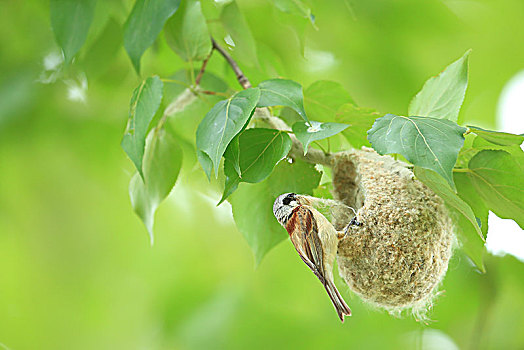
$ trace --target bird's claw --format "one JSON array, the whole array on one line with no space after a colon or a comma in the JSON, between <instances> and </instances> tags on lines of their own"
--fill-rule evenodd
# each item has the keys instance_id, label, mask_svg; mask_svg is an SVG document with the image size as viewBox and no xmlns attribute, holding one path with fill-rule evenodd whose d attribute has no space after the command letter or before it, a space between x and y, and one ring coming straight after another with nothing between
<instances>
[{"instance_id":1,"label":"bird's claw","mask_svg":"<svg viewBox=\"0 0 524 350\"><path fill-rule=\"evenodd\" d=\"M354 217L353 217L346 227L345 226L344 232L339 232L338 234L338 238L341 239L345 238L347 235L349 231L350 226L362 226L362 223L358 221L357 220L356 216Z\"/></svg>"},{"instance_id":2,"label":"bird's claw","mask_svg":"<svg viewBox=\"0 0 524 350\"><path fill-rule=\"evenodd\" d=\"M349 226L355 225L358 226L362 226L362 223L358 221L357 220L356 216L352 218L347 227L348 230Z\"/></svg>"}]
</instances>

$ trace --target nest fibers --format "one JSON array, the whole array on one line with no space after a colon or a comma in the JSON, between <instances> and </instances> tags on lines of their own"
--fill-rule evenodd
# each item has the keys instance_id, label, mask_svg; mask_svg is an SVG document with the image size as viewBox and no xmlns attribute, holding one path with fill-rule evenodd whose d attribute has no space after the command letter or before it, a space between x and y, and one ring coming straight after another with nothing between
<instances>
[{"instance_id":1,"label":"nest fibers","mask_svg":"<svg viewBox=\"0 0 524 350\"><path fill-rule=\"evenodd\" d=\"M354 292L367 302L396 314L410 308L416 316L423 318L435 295L439 284L446 273L454 239L452 223L441 199L414 177L412 172L403 164L388 156L380 156L371 149L364 149L340 153L336 155L333 168L334 199L357 210L357 219L361 226L351 226L346 237L339 242L337 257L340 275ZM354 215L352 211L340 205L333 210L339 211L333 218L333 223L338 230L342 230Z\"/></svg>"}]
</instances>

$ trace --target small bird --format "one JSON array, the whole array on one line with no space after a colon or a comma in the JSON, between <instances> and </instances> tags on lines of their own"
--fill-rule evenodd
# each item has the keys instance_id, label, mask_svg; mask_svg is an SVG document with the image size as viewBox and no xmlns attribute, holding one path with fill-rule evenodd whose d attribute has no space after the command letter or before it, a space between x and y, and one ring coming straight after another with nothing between
<instances>
[{"instance_id":1,"label":"small bird","mask_svg":"<svg viewBox=\"0 0 524 350\"><path fill-rule=\"evenodd\" d=\"M343 299L335 286L332 271L335 258L337 252L338 240L345 235L339 234L334 227L323 215L310 205L312 203L304 196L298 195L294 193L287 193L281 195L275 200L273 208L273 213L281 225L286 229L295 248L301 258L319 279L325 288L336 310L341 321L344 322L344 316L351 316L351 310Z\"/></svg>"}]
</instances>

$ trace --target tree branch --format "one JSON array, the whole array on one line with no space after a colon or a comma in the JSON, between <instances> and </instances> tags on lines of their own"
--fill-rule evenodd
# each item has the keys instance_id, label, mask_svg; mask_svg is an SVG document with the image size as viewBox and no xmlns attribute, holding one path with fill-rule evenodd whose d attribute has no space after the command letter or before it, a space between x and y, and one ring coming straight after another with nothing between
<instances>
[{"instance_id":1,"label":"tree branch","mask_svg":"<svg viewBox=\"0 0 524 350\"><path fill-rule=\"evenodd\" d=\"M236 75L236 77L242 88L246 89L252 87L252 86L248 79L244 74L234 59L230 56L228 52L219 45L217 43L212 37L211 39L214 50L215 48L226 60Z\"/></svg>"}]
</instances>

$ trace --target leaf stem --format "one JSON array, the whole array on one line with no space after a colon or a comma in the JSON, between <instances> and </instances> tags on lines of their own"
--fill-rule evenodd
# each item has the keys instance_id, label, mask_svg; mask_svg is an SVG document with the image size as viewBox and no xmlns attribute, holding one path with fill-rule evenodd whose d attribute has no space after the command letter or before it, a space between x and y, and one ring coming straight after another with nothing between
<instances>
[{"instance_id":1,"label":"leaf stem","mask_svg":"<svg viewBox=\"0 0 524 350\"><path fill-rule=\"evenodd\" d=\"M324 147L317 141L312 142L317 145L326 155L327 153L328 155L329 151L326 151Z\"/></svg>"},{"instance_id":2,"label":"leaf stem","mask_svg":"<svg viewBox=\"0 0 524 350\"><path fill-rule=\"evenodd\" d=\"M454 167L453 172L462 173L466 173L470 172L470 169L466 168L455 168Z\"/></svg>"},{"instance_id":3,"label":"leaf stem","mask_svg":"<svg viewBox=\"0 0 524 350\"><path fill-rule=\"evenodd\" d=\"M173 83L178 84L184 86L188 88L190 87L190 85L180 80L172 79L161 78L160 80L163 82L168 83Z\"/></svg>"}]
</instances>

